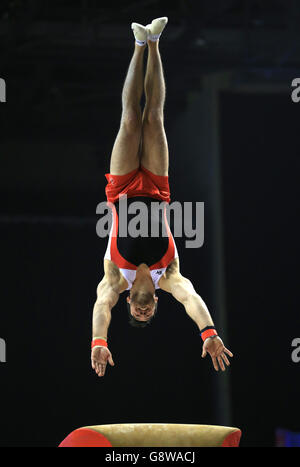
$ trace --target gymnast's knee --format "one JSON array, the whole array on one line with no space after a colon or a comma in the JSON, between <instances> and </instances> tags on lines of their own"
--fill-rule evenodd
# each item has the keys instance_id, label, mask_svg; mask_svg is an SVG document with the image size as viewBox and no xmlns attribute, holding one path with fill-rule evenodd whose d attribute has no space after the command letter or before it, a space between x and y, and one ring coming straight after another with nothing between
<instances>
[{"instance_id":1,"label":"gymnast's knee","mask_svg":"<svg viewBox=\"0 0 300 467\"><path fill-rule=\"evenodd\" d=\"M150 109L145 109L143 121L143 126L152 127L156 129L163 129L164 124L164 120L163 109L159 108L152 108Z\"/></svg>"},{"instance_id":2,"label":"gymnast's knee","mask_svg":"<svg viewBox=\"0 0 300 467\"><path fill-rule=\"evenodd\" d=\"M121 125L121 127L129 133L132 134L136 133L140 133L142 127L142 123L141 112L135 109L127 109L122 112Z\"/></svg>"}]
</instances>

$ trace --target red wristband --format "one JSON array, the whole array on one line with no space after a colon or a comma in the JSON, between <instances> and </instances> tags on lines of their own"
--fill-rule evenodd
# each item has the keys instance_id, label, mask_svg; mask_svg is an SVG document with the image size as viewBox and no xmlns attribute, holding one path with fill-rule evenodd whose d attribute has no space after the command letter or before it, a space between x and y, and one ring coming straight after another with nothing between
<instances>
[{"instance_id":1,"label":"red wristband","mask_svg":"<svg viewBox=\"0 0 300 467\"><path fill-rule=\"evenodd\" d=\"M207 329L202 332L201 333L201 337L203 341L203 342L209 337L217 336L218 335L217 331L213 328L208 328L210 329Z\"/></svg>"},{"instance_id":2,"label":"red wristband","mask_svg":"<svg viewBox=\"0 0 300 467\"><path fill-rule=\"evenodd\" d=\"M96 339L92 341L91 346L92 349L97 346L102 346L107 347L107 342L103 339Z\"/></svg>"}]
</instances>

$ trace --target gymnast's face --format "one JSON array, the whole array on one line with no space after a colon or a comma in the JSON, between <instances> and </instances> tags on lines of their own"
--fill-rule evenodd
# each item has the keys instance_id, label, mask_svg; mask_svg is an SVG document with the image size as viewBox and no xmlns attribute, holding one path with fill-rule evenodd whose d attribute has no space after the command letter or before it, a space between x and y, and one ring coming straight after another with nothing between
<instances>
[{"instance_id":1,"label":"gymnast's face","mask_svg":"<svg viewBox=\"0 0 300 467\"><path fill-rule=\"evenodd\" d=\"M131 298L127 296L127 300L130 305L130 312L133 317L137 320L142 321L147 321L154 315L156 308L157 297L154 297L154 300L151 301L151 303L141 305L129 299Z\"/></svg>"}]
</instances>

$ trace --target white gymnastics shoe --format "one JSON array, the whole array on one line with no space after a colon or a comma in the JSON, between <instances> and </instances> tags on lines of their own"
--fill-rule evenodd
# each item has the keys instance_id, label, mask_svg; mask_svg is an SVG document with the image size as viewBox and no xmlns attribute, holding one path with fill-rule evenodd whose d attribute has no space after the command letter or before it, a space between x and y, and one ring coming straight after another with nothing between
<instances>
[{"instance_id":1,"label":"white gymnastics shoe","mask_svg":"<svg viewBox=\"0 0 300 467\"><path fill-rule=\"evenodd\" d=\"M147 37L148 33L146 27L140 24L133 22L131 25L131 30L132 28L135 39L136 43L141 46L145 45L147 41Z\"/></svg>"},{"instance_id":2,"label":"white gymnastics shoe","mask_svg":"<svg viewBox=\"0 0 300 467\"><path fill-rule=\"evenodd\" d=\"M152 23L147 25L146 27L148 34L148 40L155 41L157 41L159 38L168 21L168 17L161 17L153 20Z\"/></svg>"}]
</instances>

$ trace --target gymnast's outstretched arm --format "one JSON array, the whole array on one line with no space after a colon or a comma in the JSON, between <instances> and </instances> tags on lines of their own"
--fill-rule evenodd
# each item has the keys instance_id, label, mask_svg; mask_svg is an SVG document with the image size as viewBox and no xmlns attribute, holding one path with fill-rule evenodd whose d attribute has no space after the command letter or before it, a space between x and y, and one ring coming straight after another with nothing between
<instances>
[{"instance_id":1,"label":"gymnast's outstretched arm","mask_svg":"<svg viewBox=\"0 0 300 467\"><path fill-rule=\"evenodd\" d=\"M110 365L114 366L113 358L107 344L107 334L111 319L111 311L118 301L119 297L119 278L118 274L111 270L112 268L105 264L105 274L97 288L97 298L93 310L93 323L92 321L93 335L91 357L91 361L92 367L98 376L104 376L107 364L107 361Z\"/></svg>"},{"instance_id":2,"label":"gymnast's outstretched arm","mask_svg":"<svg viewBox=\"0 0 300 467\"><path fill-rule=\"evenodd\" d=\"M205 332L209 335L214 325L212 318L205 303L198 293L195 290L190 280L182 276L179 270L178 260L176 260L164 277L163 276L159 282L160 288L172 294L175 299L182 303L189 317L194 320L203 336L205 336ZM209 353L212 359L213 365L216 371L220 369L225 372L226 366L230 365L227 355L231 357L234 355L224 346L222 339L217 335L213 335L204 339L202 351L202 357L205 357ZM208 331L203 331L207 329L208 327Z\"/></svg>"}]
</instances>

